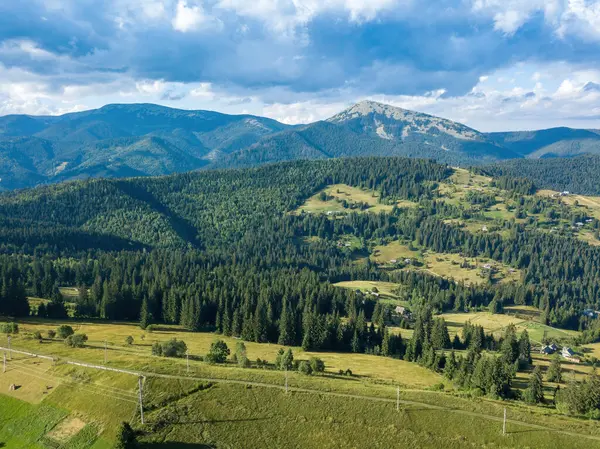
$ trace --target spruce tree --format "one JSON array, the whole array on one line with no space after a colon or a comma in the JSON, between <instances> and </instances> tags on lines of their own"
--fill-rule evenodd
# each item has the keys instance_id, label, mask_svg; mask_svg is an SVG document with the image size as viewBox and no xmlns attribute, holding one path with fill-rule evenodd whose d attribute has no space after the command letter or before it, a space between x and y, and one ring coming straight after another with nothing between
<instances>
[{"instance_id":1,"label":"spruce tree","mask_svg":"<svg viewBox=\"0 0 600 449\"><path fill-rule=\"evenodd\" d=\"M148 308L148 300L146 296L144 296L142 303L142 305L140 315L140 327L145 330L149 324L151 324L150 316Z\"/></svg>"},{"instance_id":2,"label":"spruce tree","mask_svg":"<svg viewBox=\"0 0 600 449\"><path fill-rule=\"evenodd\" d=\"M554 382L558 383L562 382L562 373L560 357L557 353L553 357L550 365L547 372L547 382Z\"/></svg>"},{"instance_id":3,"label":"spruce tree","mask_svg":"<svg viewBox=\"0 0 600 449\"><path fill-rule=\"evenodd\" d=\"M531 374L528 386L524 393L524 399L527 403L532 404L538 404L544 401L542 373L540 367L536 366Z\"/></svg>"}]
</instances>

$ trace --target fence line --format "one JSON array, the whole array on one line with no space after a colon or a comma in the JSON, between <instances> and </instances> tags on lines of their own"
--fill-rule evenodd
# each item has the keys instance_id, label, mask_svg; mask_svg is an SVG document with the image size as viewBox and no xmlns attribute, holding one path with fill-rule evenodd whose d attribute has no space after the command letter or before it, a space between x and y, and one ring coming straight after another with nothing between
<instances>
[{"instance_id":1,"label":"fence line","mask_svg":"<svg viewBox=\"0 0 600 449\"><path fill-rule=\"evenodd\" d=\"M30 356L49 360L54 362L56 358L49 356L47 356L31 353L25 351L17 350L12 348L8 348L0 346L0 351L2 350L16 353Z\"/></svg>"}]
</instances>

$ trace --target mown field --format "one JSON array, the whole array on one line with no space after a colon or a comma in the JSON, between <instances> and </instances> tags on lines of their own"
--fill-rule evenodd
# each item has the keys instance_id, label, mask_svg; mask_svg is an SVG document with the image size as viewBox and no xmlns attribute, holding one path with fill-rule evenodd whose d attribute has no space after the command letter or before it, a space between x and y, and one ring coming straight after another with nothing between
<instances>
[{"instance_id":1,"label":"mown field","mask_svg":"<svg viewBox=\"0 0 600 449\"><path fill-rule=\"evenodd\" d=\"M299 208L294 213L306 212L315 213L340 212L350 212L351 209L343 207L342 201L346 201L348 205L364 203L369 207L363 211L376 213L381 212L390 212L394 205L379 203L379 193L376 191L369 191L343 184L336 184L327 187L320 192L311 197ZM406 200L395 203L400 207L415 207L416 203ZM323 192L330 198L324 201L320 198ZM354 211L360 212L360 208Z\"/></svg>"},{"instance_id":2,"label":"mown field","mask_svg":"<svg viewBox=\"0 0 600 449\"><path fill-rule=\"evenodd\" d=\"M38 342L25 337L30 331L54 328L59 322L33 320L22 324L21 332L13 341L13 347L59 357L57 364L14 353L6 374L0 374L0 443L10 448L32 447L105 448L110 446L117 425L122 421L139 422L136 399L136 376L66 365L65 360L72 359L100 365L104 363L103 339L109 341L107 367L180 376L176 379L148 377L145 384L147 426L135 424L146 447L214 447L387 447L400 445L404 447L552 447L557 440L572 447L600 447L600 440L580 438L576 434L600 435L600 430L592 423L559 416L553 410L530 408L520 403L500 402L483 399L462 399L442 377L413 363L360 354L317 353L326 363L326 374L309 377L290 372L288 379L291 392L284 392L285 377L283 372L260 369L241 369L234 365L216 366L192 358L188 374L185 360L151 357L149 344L175 337L184 339L194 356L205 354L215 335L185 332L171 326L147 334L134 325L79 323L74 327L90 336L90 347L72 350L59 341ZM250 359L261 357L273 361L279 347L274 345L246 343ZM509 406L509 436L502 437L500 418L504 406ZM576 435L548 433L543 426L572 432ZM294 348L295 358L306 359L313 354ZM396 386L401 388L400 411L396 411ZM353 377L337 375L338 369L353 370ZM135 336L134 346L127 346L123 340L129 335ZM15 383L21 387L9 396L7 385ZM444 392L434 391L433 385L443 385ZM231 348L236 340L225 338Z\"/></svg>"}]
</instances>

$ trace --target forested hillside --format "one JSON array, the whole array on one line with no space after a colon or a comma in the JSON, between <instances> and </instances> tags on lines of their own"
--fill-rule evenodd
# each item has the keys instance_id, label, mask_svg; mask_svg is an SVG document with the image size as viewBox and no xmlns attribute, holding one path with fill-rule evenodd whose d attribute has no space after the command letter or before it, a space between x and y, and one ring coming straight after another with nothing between
<instances>
[{"instance_id":1,"label":"forested hillside","mask_svg":"<svg viewBox=\"0 0 600 449\"><path fill-rule=\"evenodd\" d=\"M589 155L570 158L556 158L532 160L512 160L484 167L483 172L496 176L526 177L534 182L538 187L587 195L600 195L600 156Z\"/></svg>"},{"instance_id":2,"label":"forested hillside","mask_svg":"<svg viewBox=\"0 0 600 449\"><path fill-rule=\"evenodd\" d=\"M475 185L459 204L443 192L473 181L457 179L449 167L422 160L394 158L360 159L294 162L252 169L202 172L158 178L82 181L0 195L0 229L4 283L33 296L54 299L48 310L61 310L58 287L66 285L80 288L77 314L112 319L137 319L147 311L156 322L181 323L192 328L211 326L237 335L247 326L244 336L261 341L279 341L284 327L294 326L292 341L302 343L312 326L307 320L317 319L328 331L308 346L327 347L324 335L336 334L341 318L363 311L370 320L375 302L358 302L355 293L332 288L329 283L356 279L392 281L406 286L411 302L425 301L437 310L463 311L495 302L500 305L529 304L543 311L547 322L572 329L588 326L580 312L586 307L599 308L597 292L600 287L600 249L571 235L570 222L588 220L590 232L597 234L598 221L570 207L530 194L536 189L526 180L502 177L491 183L494 195ZM373 246L401 240L436 253L486 258L524 272L518 282L499 283L490 278L482 284L454 283L431 273L379 266L367 257ZM381 213L369 213L369 203L341 201L346 213L294 213L306 200L330 185L354 186L382 206ZM486 218L487 208L497 203L497 195L503 195L503 207L516 218L502 220ZM457 225L457 220L483 224L490 232L477 232ZM12 300L4 303L5 313L24 313ZM562 235L544 229L564 224ZM350 238L357 240L354 247L340 243ZM536 217L552 217L550 224ZM332 201L324 192L321 199Z\"/></svg>"}]
</instances>

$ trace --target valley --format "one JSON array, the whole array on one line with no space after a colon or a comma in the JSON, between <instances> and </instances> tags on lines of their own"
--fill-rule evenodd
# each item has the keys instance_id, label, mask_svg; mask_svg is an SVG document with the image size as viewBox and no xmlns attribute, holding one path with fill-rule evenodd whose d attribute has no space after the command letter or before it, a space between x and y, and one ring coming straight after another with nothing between
<instances>
[{"instance_id":1,"label":"valley","mask_svg":"<svg viewBox=\"0 0 600 449\"><path fill-rule=\"evenodd\" d=\"M594 197L573 192L561 196L524 178L490 174L481 168L463 169L421 159L371 157L288 162L246 169L210 170L162 177L86 180L0 194L0 347L10 343L13 351L0 378L0 410L12 410L0 419L0 442L10 447L110 448L116 443L123 422L130 423L141 447L233 447L238 440L246 447L334 447L405 444L414 447L553 447L557 441L572 447L595 447L600 441L596 420L597 405L583 398L593 397L598 386L594 371L600 338L597 296L600 249L595 243L599 227ZM139 413L139 376L143 377L145 425ZM504 407L509 415L508 435L501 434Z\"/></svg>"}]
</instances>

